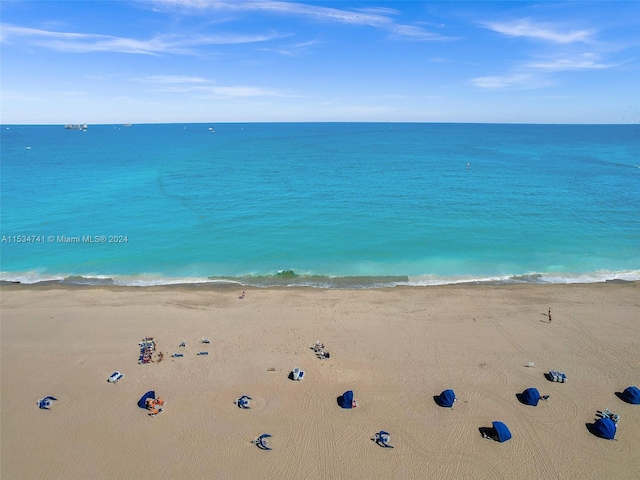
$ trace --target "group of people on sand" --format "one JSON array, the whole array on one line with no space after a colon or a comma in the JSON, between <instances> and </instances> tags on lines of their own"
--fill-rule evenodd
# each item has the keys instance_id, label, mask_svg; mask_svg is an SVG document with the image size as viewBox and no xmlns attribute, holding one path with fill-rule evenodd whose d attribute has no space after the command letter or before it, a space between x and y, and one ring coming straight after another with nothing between
<instances>
[{"instance_id":1,"label":"group of people on sand","mask_svg":"<svg viewBox=\"0 0 640 480\"><path fill-rule=\"evenodd\" d=\"M145 337L142 342L138 342L141 348L139 362L141 364L153 363L153 355L156 349L156 344L153 337Z\"/></svg>"},{"instance_id":2,"label":"group of people on sand","mask_svg":"<svg viewBox=\"0 0 640 480\"><path fill-rule=\"evenodd\" d=\"M323 344L319 341L317 341L312 348L316 354L318 358L325 359L326 359L330 358L330 354Z\"/></svg>"},{"instance_id":3,"label":"group of people on sand","mask_svg":"<svg viewBox=\"0 0 640 480\"><path fill-rule=\"evenodd\" d=\"M157 398L146 398L145 405L150 415L156 415L162 411L162 407L164 404L164 400L159 397Z\"/></svg>"}]
</instances>

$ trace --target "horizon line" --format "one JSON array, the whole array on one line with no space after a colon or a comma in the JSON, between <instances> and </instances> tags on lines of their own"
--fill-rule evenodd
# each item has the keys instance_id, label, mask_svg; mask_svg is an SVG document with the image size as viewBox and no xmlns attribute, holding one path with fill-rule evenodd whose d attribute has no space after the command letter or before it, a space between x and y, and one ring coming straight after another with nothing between
<instances>
[{"instance_id":1,"label":"horizon line","mask_svg":"<svg viewBox=\"0 0 640 480\"><path fill-rule=\"evenodd\" d=\"M176 122L134 122L100 123L83 122L73 123L74 125L113 126L156 125L193 125L210 124L223 125L246 124L359 124L441 124L464 125L574 125L595 126L602 125L640 125L640 122L600 123L595 123L586 122L582 123L560 122L506 122L454 121L411 121L391 120L387 121L381 120L340 120L332 121L326 120L316 121L312 120L268 121L264 120L262 121L198 121ZM4 127L17 126L60 126L69 125L69 123L6 123L0 122L0 126Z\"/></svg>"}]
</instances>

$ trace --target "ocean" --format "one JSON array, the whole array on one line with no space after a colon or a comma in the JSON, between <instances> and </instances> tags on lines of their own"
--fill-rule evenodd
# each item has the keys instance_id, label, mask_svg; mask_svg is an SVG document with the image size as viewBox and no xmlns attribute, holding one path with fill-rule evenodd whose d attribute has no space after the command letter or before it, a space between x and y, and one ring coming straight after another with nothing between
<instances>
[{"instance_id":1,"label":"ocean","mask_svg":"<svg viewBox=\"0 0 640 480\"><path fill-rule=\"evenodd\" d=\"M200 124L89 125L86 131L54 126L1 125L0 280L5 282L134 285L236 283L248 286L308 286L324 288L373 288L401 285L423 286L454 283L579 283L640 279L640 125L551 125L380 123L226 123Z\"/></svg>"}]
</instances>

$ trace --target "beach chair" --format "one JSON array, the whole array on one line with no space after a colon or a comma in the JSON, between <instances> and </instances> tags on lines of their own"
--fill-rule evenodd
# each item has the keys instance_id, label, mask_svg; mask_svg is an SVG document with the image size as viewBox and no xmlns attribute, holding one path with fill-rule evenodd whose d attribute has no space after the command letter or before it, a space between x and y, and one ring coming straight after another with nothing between
<instances>
[{"instance_id":1,"label":"beach chair","mask_svg":"<svg viewBox=\"0 0 640 480\"><path fill-rule=\"evenodd\" d=\"M292 380L298 381L302 379L304 376L304 371L301 370L297 367L295 367L292 372L291 376Z\"/></svg>"},{"instance_id":2,"label":"beach chair","mask_svg":"<svg viewBox=\"0 0 640 480\"><path fill-rule=\"evenodd\" d=\"M388 432L384 431L380 431L374 435L373 440L376 443L380 446L386 448L392 448L394 447L388 444L390 440L390 435Z\"/></svg>"},{"instance_id":3,"label":"beach chair","mask_svg":"<svg viewBox=\"0 0 640 480\"><path fill-rule=\"evenodd\" d=\"M615 423L617 424L621 416L612 412L607 408L603 411L602 412L602 416L610 419Z\"/></svg>"},{"instance_id":4,"label":"beach chair","mask_svg":"<svg viewBox=\"0 0 640 480\"><path fill-rule=\"evenodd\" d=\"M263 450L271 450L273 449L269 447L267 439L268 438L273 436L270 434L263 434L258 437L258 438L254 439L251 443L255 444L259 448Z\"/></svg>"},{"instance_id":5,"label":"beach chair","mask_svg":"<svg viewBox=\"0 0 640 480\"><path fill-rule=\"evenodd\" d=\"M244 395L240 397L234 402L239 408L244 409L250 409L249 402L252 398L245 395Z\"/></svg>"}]
</instances>

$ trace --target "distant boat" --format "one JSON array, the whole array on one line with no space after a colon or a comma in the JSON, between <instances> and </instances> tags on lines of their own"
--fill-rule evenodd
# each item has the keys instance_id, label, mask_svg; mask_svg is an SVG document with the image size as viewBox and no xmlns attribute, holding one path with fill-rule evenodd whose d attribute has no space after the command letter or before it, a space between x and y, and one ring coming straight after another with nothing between
<instances>
[{"instance_id":1,"label":"distant boat","mask_svg":"<svg viewBox=\"0 0 640 480\"><path fill-rule=\"evenodd\" d=\"M132 125L132 123L130 122L126 123L124 123L123 126L126 127L131 127Z\"/></svg>"},{"instance_id":2,"label":"distant boat","mask_svg":"<svg viewBox=\"0 0 640 480\"><path fill-rule=\"evenodd\" d=\"M209 127L209 129L208 130L212 132L216 132L215 131L213 127Z\"/></svg>"},{"instance_id":3,"label":"distant boat","mask_svg":"<svg viewBox=\"0 0 640 480\"><path fill-rule=\"evenodd\" d=\"M83 124L69 124L65 125L64 129L77 130L87 130L87 124L85 123Z\"/></svg>"}]
</instances>

